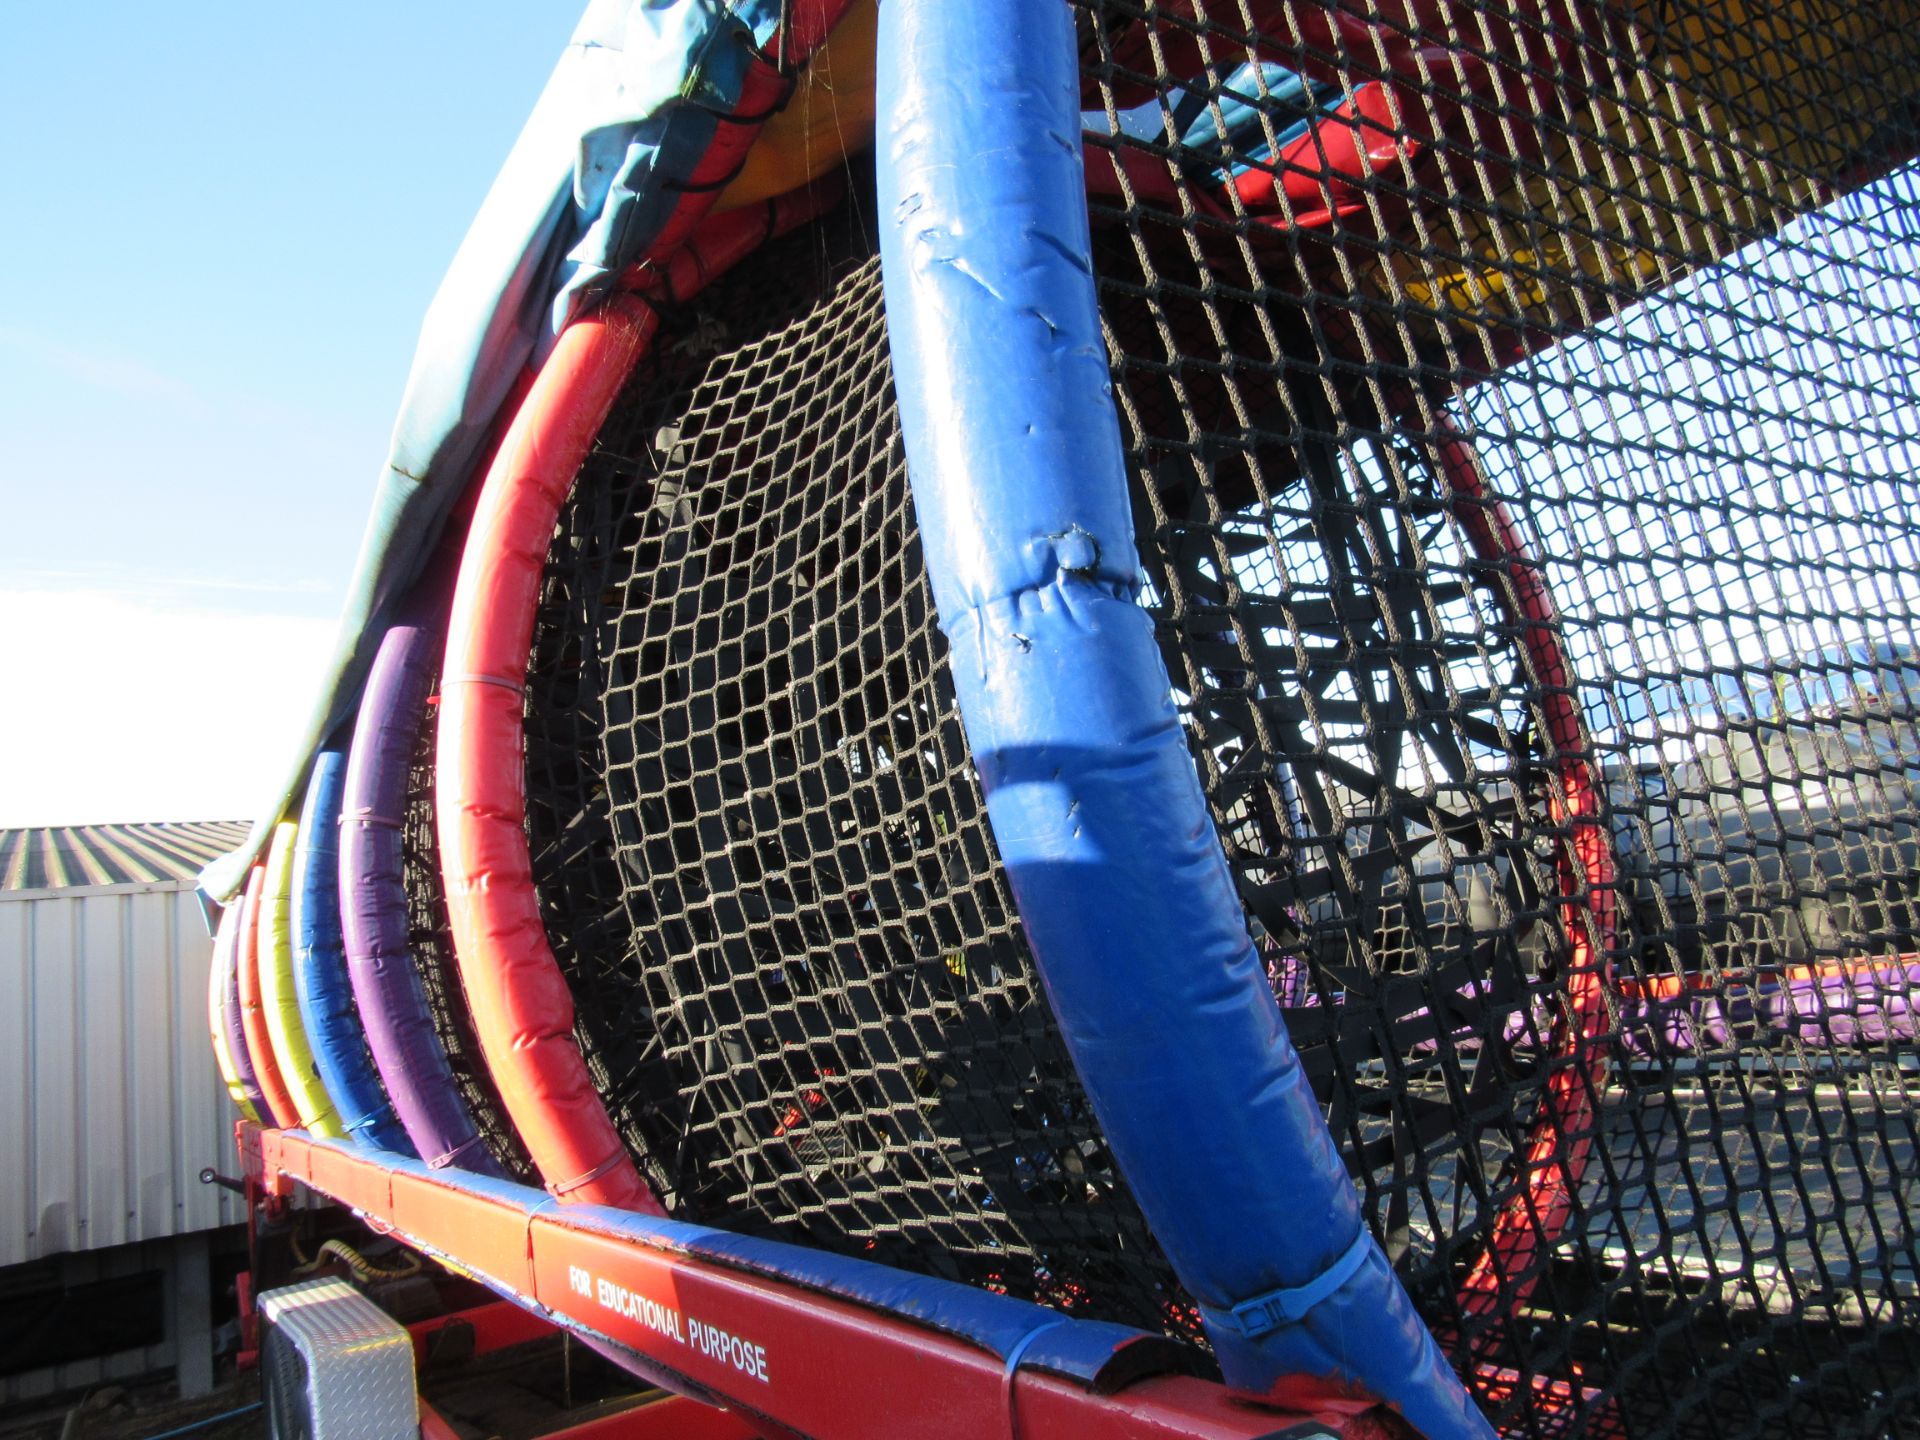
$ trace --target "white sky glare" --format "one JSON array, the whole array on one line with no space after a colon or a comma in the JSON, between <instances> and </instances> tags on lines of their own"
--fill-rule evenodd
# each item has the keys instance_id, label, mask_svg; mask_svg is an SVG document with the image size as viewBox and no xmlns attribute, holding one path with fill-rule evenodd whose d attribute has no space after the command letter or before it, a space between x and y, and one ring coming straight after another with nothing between
<instances>
[{"instance_id":1,"label":"white sky glare","mask_svg":"<svg viewBox=\"0 0 1920 1440\"><path fill-rule=\"evenodd\" d=\"M334 621L267 612L243 613L195 605L193 595L98 589L0 590L0 635L8 636L13 697L0 711L0 824L35 825L248 818L282 781L332 644Z\"/></svg>"}]
</instances>

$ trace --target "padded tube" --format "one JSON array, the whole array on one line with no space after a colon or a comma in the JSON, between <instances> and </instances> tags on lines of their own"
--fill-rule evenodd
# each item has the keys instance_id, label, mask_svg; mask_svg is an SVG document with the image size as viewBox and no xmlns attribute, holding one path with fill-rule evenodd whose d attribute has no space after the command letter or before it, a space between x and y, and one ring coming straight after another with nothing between
<instances>
[{"instance_id":1,"label":"padded tube","mask_svg":"<svg viewBox=\"0 0 1920 1440\"><path fill-rule=\"evenodd\" d=\"M647 302L625 293L566 331L504 438L475 508L449 622L437 759L437 822L454 946L482 1048L505 1107L550 1192L562 1200L660 1212L659 1202L637 1172L594 1087L573 1035L573 1001L547 940L534 888L525 824L522 697L541 578L556 518L596 434L658 325ZM768 204L711 217L675 252L654 262L638 280L668 303L681 304L767 240L813 217L837 193L831 186L795 192Z\"/></svg>"},{"instance_id":2,"label":"padded tube","mask_svg":"<svg viewBox=\"0 0 1920 1440\"><path fill-rule=\"evenodd\" d=\"M1592 1154L1599 1130L1598 1101L1607 1081L1608 995L1613 989L1609 958L1616 941L1616 856L1602 805L1603 781L1592 762L1594 751L1576 700L1575 679L1545 579L1503 503L1489 491L1471 443L1449 422L1441 422L1440 460L1458 516L1479 560L1498 569L1502 603L1518 633L1538 702L1557 784L1549 796L1549 819L1565 837L1555 861L1567 953L1561 965L1564 1003L1550 1023L1551 1049L1571 1062L1551 1069L1541 1109L1524 1148L1518 1191L1500 1207L1488 1244L1460 1286L1460 1304L1467 1315L1502 1315L1524 1304L1543 1277L1545 1252L1557 1243L1573 1219L1577 1186Z\"/></svg>"},{"instance_id":3,"label":"padded tube","mask_svg":"<svg viewBox=\"0 0 1920 1440\"><path fill-rule=\"evenodd\" d=\"M1430 1439L1492 1436L1371 1236L1254 949L1189 753L1140 589L1124 465L1091 269L1073 21L1068 8L1022 0L890 0L882 6L879 60L879 205L889 333L916 509L961 707L993 826L1038 968L1089 1097L1155 1235L1204 1314L1228 1383L1261 1394L1318 1381L1385 1399Z\"/></svg>"},{"instance_id":4,"label":"padded tube","mask_svg":"<svg viewBox=\"0 0 1920 1440\"><path fill-rule=\"evenodd\" d=\"M341 748L327 748L315 756L295 846L293 903L294 985L302 1021L321 1082L332 1102L344 1136L381 1148L411 1155L415 1153L375 1072L360 1025L346 964L340 908L340 823L347 758Z\"/></svg>"},{"instance_id":5,"label":"padded tube","mask_svg":"<svg viewBox=\"0 0 1920 1440\"><path fill-rule=\"evenodd\" d=\"M369 1051L414 1152L435 1168L452 1166L496 1178L505 1173L484 1144L458 1086L433 1022L427 995L411 955L402 838L410 770L443 641L445 587L428 578L381 641L361 703L345 778L340 846L340 895L348 974Z\"/></svg>"},{"instance_id":6,"label":"padded tube","mask_svg":"<svg viewBox=\"0 0 1920 1440\"><path fill-rule=\"evenodd\" d=\"M216 956L221 962L222 1000L227 1048L238 1078L257 1118L263 1125L271 1123L270 1111L259 1083L248 1046L240 994L240 965L245 927L243 898L237 897L222 913L234 916L230 944L224 955L216 949Z\"/></svg>"},{"instance_id":7,"label":"padded tube","mask_svg":"<svg viewBox=\"0 0 1920 1440\"><path fill-rule=\"evenodd\" d=\"M1061 1374L1091 1388L1114 1389L1149 1374L1180 1370L1189 1359L1170 1340L1112 1322L1064 1318L1058 1310L966 1285L792 1243L739 1234L682 1221L576 1207L557 1217L560 1223L627 1235L643 1244L748 1274L789 1284L919 1324L980 1347L1014 1368Z\"/></svg>"},{"instance_id":8,"label":"padded tube","mask_svg":"<svg viewBox=\"0 0 1920 1440\"><path fill-rule=\"evenodd\" d=\"M430 1180L448 1190L517 1210L529 1224L537 1215L581 1233L624 1238L641 1247L790 1285L922 1326L971 1344L1018 1368L1065 1376L1093 1390L1108 1394L1147 1375L1184 1369L1188 1357L1163 1337L1109 1322L1068 1317L1035 1303L790 1242L747 1236L695 1223L588 1205L557 1208L542 1191L510 1181L435 1173L413 1160L384 1159L381 1165L392 1173ZM523 1286L526 1276L491 1273L486 1283Z\"/></svg>"},{"instance_id":9,"label":"padded tube","mask_svg":"<svg viewBox=\"0 0 1920 1440\"><path fill-rule=\"evenodd\" d=\"M238 988L245 1044L265 1106L264 1121L280 1129L298 1126L297 1110L282 1078L271 1041L261 995L259 941L261 904L266 872L264 864L251 868L241 904L242 914L239 939Z\"/></svg>"},{"instance_id":10,"label":"padded tube","mask_svg":"<svg viewBox=\"0 0 1920 1440\"><path fill-rule=\"evenodd\" d=\"M544 561L559 510L600 426L657 326L652 309L623 295L566 329L505 437L479 498L455 592L442 683L435 802L453 943L479 1038L504 1105L550 1191L560 1198L662 1213L658 1200L639 1175L597 1094L573 1036L573 1000L548 944L535 893L526 833L522 737L522 694Z\"/></svg>"},{"instance_id":11,"label":"padded tube","mask_svg":"<svg viewBox=\"0 0 1920 1440\"><path fill-rule=\"evenodd\" d=\"M247 1119L258 1122L261 1114L252 1100L250 1077L243 1078L238 1066L229 1032L229 1013L228 998L233 992L233 963L237 945L241 906L231 905L224 908L217 926L209 968L208 993L208 1021L217 1067L234 1105Z\"/></svg>"},{"instance_id":12,"label":"padded tube","mask_svg":"<svg viewBox=\"0 0 1920 1440\"><path fill-rule=\"evenodd\" d=\"M300 1126L316 1136L335 1139L340 1133L338 1118L320 1078L300 1015L295 984L291 916L295 850L298 832L297 822L286 820L276 824L267 855L259 921L259 983L268 1034L284 1084L294 1104Z\"/></svg>"}]
</instances>

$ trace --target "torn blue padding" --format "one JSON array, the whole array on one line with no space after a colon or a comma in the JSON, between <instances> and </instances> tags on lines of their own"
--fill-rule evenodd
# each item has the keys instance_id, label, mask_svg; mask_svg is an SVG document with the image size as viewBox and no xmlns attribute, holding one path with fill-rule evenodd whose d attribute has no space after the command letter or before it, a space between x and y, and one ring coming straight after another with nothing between
<instances>
[{"instance_id":1,"label":"torn blue padding","mask_svg":"<svg viewBox=\"0 0 1920 1440\"><path fill-rule=\"evenodd\" d=\"M966 728L1027 937L1083 1084L1152 1230L1188 1291L1212 1312L1313 1284L1340 1263L1363 1232L1359 1204L1286 1033L1211 823L1140 592L1126 477L1090 263L1073 24L1069 8L1020 0L888 0L880 12L878 156L883 271L895 378L920 531ZM1253 1337L1219 1323L1208 1328L1228 1383L1258 1393L1293 1375L1357 1386L1391 1403L1428 1437L1492 1437L1377 1246L1365 1239L1362 1264L1299 1319Z\"/></svg>"},{"instance_id":2,"label":"torn blue padding","mask_svg":"<svg viewBox=\"0 0 1920 1440\"><path fill-rule=\"evenodd\" d=\"M294 856L295 882L293 899L294 979L299 1009L320 1079L349 1137L366 1144L410 1156L416 1154L396 1116L370 1059L356 1009L345 957L339 905L339 828L348 759L343 748L329 747L316 755L302 812Z\"/></svg>"},{"instance_id":3,"label":"torn blue padding","mask_svg":"<svg viewBox=\"0 0 1920 1440\"><path fill-rule=\"evenodd\" d=\"M594 1206L565 1206L548 1213L555 1222L632 1236L654 1246L896 1315L978 1346L1006 1362L1063 1375L1097 1390L1182 1367L1181 1351L1170 1341L1123 1325L1071 1318L1030 1302L817 1249L743 1235L695 1224Z\"/></svg>"},{"instance_id":4,"label":"torn blue padding","mask_svg":"<svg viewBox=\"0 0 1920 1440\"><path fill-rule=\"evenodd\" d=\"M697 1224L592 1205L559 1205L546 1192L501 1178L434 1169L412 1159L383 1157L384 1167L477 1195L581 1231L635 1240L646 1247L786 1284L896 1316L970 1343L1006 1362L1071 1378L1093 1389L1106 1390L1148 1375L1182 1369L1182 1351L1165 1338L1111 1323L1070 1318L1033 1303L810 1248L737 1234ZM490 1277L510 1287L521 1285L524 1275ZM314 1139L315 1147L341 1143Z\"/></svg>"},{"instance_id":5,"label":"torn blue padding","mask_svg":"<svg viewBox=\"0 0 1920 1440\"><path fill-rule=\"evenodd\" d=\"M543 362L561 319L592 303L656 236L714 135L713 112L737 101L749 46L773 34L781 0L592 0L464 240L426 314L340 623L339 639L295 766L241 848L206 867L200 886L223 901L242 886L247 869L304 785L310 758L348 714L400 598L424 568L451 508L473 478L504 403L523 372Z\"/></svg>"},{"instance_id":6,"label":"torn blue padding","mask_svg":"<svg viewBox=\"0 0 1920 1440\"><path fill-rule=\"evenodd\" d=\"M1065 1376L1101 1390L1151 1374L1181 1369L1181 1351L1162 1337L1107 1322L1073 1319L1033 1303L802 1246L737 1234L697 1224L590 1205L558 1205L543 1191L499 1178L431 1169L417 1161L391 1159L388 1167L455 1187L583 1231L632 1239L648 1247L794 1286L890 1314L968 1342L1004 1361Z\"/></svg>"}]
</instances>

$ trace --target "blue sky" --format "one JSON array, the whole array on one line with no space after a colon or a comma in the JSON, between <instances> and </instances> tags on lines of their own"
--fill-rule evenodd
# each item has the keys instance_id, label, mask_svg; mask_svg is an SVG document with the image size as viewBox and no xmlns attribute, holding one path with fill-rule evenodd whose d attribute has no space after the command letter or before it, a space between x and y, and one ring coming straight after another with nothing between
<instances>
[{"instance_id":1,"label":"blue sky","mask_svg":"<svg viewBox=\"0 0 1920 1440\"><path fill-rule=\"evenodd\" d=\"M579 15L580 0L407 1L304 9L240 4L9 6L0 11L0 628L10 674L0 720L0 824L249 817L276 789L319 677L422 314L437 282Z\"/></svg>"}]
</instances>

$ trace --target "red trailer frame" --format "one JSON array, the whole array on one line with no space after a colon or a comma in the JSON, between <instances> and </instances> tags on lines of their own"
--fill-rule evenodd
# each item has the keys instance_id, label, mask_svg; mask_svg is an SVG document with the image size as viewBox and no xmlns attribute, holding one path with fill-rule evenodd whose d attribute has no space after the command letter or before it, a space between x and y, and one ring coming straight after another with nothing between
<instances>
[{"instance_id":1,"label":"red trailer frame","mask_svg":"<svg viewBox=\"0 0 1920 1440\"><path fill-rule=\"evenodd\" d=\"M590 1206L561 1206L541 1190L427 1168L383 1152L239 1121L235 1137L254 1194L284 1201L297 1183L354 1209L370 1226L451 1264L543 1323L566 1328L612 1348L636 1375L691 1402L641 1406L588 1427L597 1440L649 1440L734 1434L845 1440L907 1440L911 1437L1071 1436L1081 1440L1383 1440L1409 1433L1392 1413L1303 1379L1284 1405L1242 1397L1216 1382L1166 1371L1170 1349L1147 1341L1118 1345L1092 1375L1076 1378L1023 1363L1028 1343L1045 1331L1086 1324L1064 1315L1042 1319L1005 1357L938 1324L920 1297L943 1283L905 1276L897 1309L691 1253L683 1236L694 1227ZM494 1311L487 1332L527 1339L515 1315ZM444 1423L425 1410L422 1436L444 1434Z\"/></svg>"}]
</instances>

